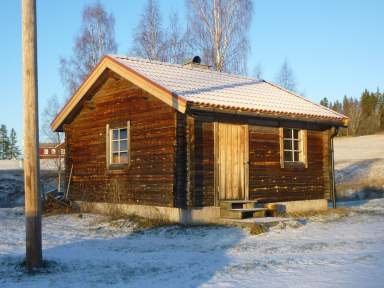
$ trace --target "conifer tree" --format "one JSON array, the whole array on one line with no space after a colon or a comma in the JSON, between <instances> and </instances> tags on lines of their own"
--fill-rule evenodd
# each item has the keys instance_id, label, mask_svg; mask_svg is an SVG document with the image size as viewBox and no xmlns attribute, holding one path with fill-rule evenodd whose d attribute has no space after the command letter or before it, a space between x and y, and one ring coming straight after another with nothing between
<instances>
[{"instance_id":1,"label":"conifer tree","mask_svg":"<svg viewBox=\"0 0 384 288\"><path fill-rule=\"evenodd\" d=\"M20 155L20 151L17 144L17 140L16 131L12 128L10 132L9 141L8 157L6 158L11 159L17 159Z\"/></svg>"},{"instance_id":2,"label":"conifer tree","mask_svg":"<svg viewBox=\"0 0 384 288\"><path fill-rule=\"evenodd\" d=\"M320 105L327 107L329 107L329 102L327 98L325 96L324 98L320 100Z\"/></svg>"},{"instance_id":3,"label":"conifer tree","mask_svg":"<svg viewBox=\"0 0 384 288\"><path fill-rule=\"evenodd\" d=\"M6 125L2 124L0 127L0 159L5 160L3 159L7 159L7 156L9 148L9 140L8 136L7 129Z\"/></svg>"}]
</instances>

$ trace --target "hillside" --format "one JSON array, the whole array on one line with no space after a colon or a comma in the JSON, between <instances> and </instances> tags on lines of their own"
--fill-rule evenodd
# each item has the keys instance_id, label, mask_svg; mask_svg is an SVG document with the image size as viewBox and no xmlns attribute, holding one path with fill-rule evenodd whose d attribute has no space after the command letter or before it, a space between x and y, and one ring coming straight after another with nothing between
<instances>
[{"instance_id":1,"label":"hillside","mask_svg":"<svg viewBox=\"0 0 384 288\"><path fill-rule=\"evenodd\" d=\"M339 198L352 198L356 199L384 197L384 134L373 135L354 137L339 137L335 138L335 157L337 192Z\"/></svg>"},{"instance_id":2,"label":"hillside","mask_svg":"<svg viewBox=\"0 0 384 288\"><path fill-rule=\"evenodd\" d=\"M23 165L21 160L0 160L0 208L5 207L12 207L19 206L24 204L24 186ZM42 192L51 190L55 188L55 184L56 172L45 162L41 161L40 165L42 169L40 174L41 176L41 182Z\"/></svg>"}]
</instances>

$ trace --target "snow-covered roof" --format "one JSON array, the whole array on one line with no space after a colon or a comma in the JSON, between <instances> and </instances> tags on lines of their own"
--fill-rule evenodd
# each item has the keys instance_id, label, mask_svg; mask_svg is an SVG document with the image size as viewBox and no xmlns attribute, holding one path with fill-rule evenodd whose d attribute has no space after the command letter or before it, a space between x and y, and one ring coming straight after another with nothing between
<instances>
[{"instance_id":1,"label":"snow-covered roof","mask_svg":"<svg viewBox=\"0 0 384 288\"><path fill-rule=\"evenodd\" d=\"M173 64L136 58L117 56L110 56L122 64L132 69L165 88L169 90L173 93L191 103L216 107L254 111L269 113L285 114L334 119L343 119L347 117L320 105L312 102L290 91L264 80L257 80L253 78L213 71L209 69L192 66Z\"/></svg>"},{"instance_id":2,"label":"snow-covered roof","mask_svg":"<svg viewBox=\"0 0 384 288\"><path fill-rule=\"evenodd\" d=\"M106 69L111 70L170 105L184 114L188 105L229 110L245 111L257 115L278 117L296 118L314 120L328 120L345 125L349 121L347 117L323 106L315 103L275 84L262 80L257 80L253 78L213 71L198 65L186 65L174 64L137 58L113 55L107 55L99 63L51 124L54 131L62 129L62 125L82 98Z\"/></svg>"}]
</instances>

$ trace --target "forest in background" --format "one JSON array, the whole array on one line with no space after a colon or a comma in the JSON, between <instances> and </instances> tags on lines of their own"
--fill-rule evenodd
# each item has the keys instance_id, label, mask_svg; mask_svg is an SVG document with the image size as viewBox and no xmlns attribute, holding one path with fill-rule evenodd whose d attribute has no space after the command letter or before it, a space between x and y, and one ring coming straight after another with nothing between
<instances>
[{"instance_id":1,"label":"forest in background","mask_svg":"<svg viewBox=\"0 0 384 288\"><path fill-rule=\"evenodd\" d=\"M320 104L346 116L350 118L349 127L340 129L339 136L356 136L372 134L384 131L384 94L378 88L376 92L371 92L366 89L361 95L360 99L356 99L345 95L342 101L337 100L333 103L324 98L320 101Z\"/></svg>"}]
</instances>

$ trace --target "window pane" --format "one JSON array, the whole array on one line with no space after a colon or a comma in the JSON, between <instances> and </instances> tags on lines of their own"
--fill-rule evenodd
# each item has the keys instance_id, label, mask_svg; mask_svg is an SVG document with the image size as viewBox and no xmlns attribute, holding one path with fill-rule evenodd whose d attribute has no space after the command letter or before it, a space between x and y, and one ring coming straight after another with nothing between
<instances>
[{"instance_id":1,"label":"window pane","mask_svg":"<svg viewBox=\"0 0 384 288\"><path fill-rule=\"evenodd\" d=\"M127 147L128 143L127 145L127 140L124 140L120 141L120 151L127 151L128 149L128 145Z\"/></svg>"},{"instance_id":2,"label":"window pane","mask_svg":"<svg viewBox=\"0 0 384 288\"><path fill-rule=\"evenodd\" d=\"M290 151L284 151L284 161L292 161L292 152Z\"/></svg>"},{"instance_id":3,"label":"window pane","mask_svg":"<svg viewBox=\"0 0 384 288\"><path fill-rule=\"evenodd\" d=\"M284 140L284 149L287 150L292 150L292 141L290 140Z\"/></svg>"},{"instance_id":4,"label":"window pane","mask_svg":"<svg viewBox=\"0 0 384 288\"><path fill-rule=\"evenodd\" d=\"M119 153L113 153L112 156L112 163L119 163Z\"/></svg>"},{"instance_id":5,"label":"window pane","mask_svg":"<svg viewBox=\"0 0 384 288\"><path fill-rule=\"evenodd\" d=\"M118 133L119 133L118 129L113 129L112 132L112 138L113 140L117 140L118 138Z\"/></svg>"},{"instance_id":6,"label":"window pane","mask_svg":"<svg viewBox=\"0 0 384 288\"><path fill-rule=\"evenodd\" d=\"M123 152L121 153L120 154L120 163L127 163L128 161L128 154L127 152Z\"/></svg>"},{"instance_id":7,"label":"window pane","mask_svg":"<svg viewBox=\"0 0 384 288\"><path fill-rule=\"evenodd\" d=\"M292 138L292 129L290 129L284 128L284 138Z\"/></svg>"},{"instance_id":8,"label":"window pane","mask_svg":"<svg viewBox=\"0 0 384 288\"><path fill-rule=\"evenodd\" d=\"M125 127L124 129L120 129L120 139L127 139L127 130Z\"/></svg>"},{"instance_id":9,"label":"window pane","mask_svg":"<svg viewBox=\"0 0 384 288\"><path fill-rule=\"evenodd\" d=\"M294 134L294 138L297 139L299 138L298 134L299 136L299 130L295 129L293 130Z\"/></svg>"},{"instance_id":10,"label":"window pane","mask_svg":"<svg viewBox=\"0 0 384 288\"><path fill-rule=\"evenodd\" d=\"M112 152L118 152L119 151L118 142L119 141L112 141Z\"/></svg>"},{"instance_id":11,"label":"window pane","mask_svg":"<svg viewBox=\"0 0 384 288\"><path fill-rule=\"evenodd\" d=\"M296 140L294 142L294 150L299 150L299 142L300 141Z\"/></svg>"},{"instance_id":12,"label":"window pane","mask_svg":"<svg viewBox=\"0 0 384 288\"><path fill-rule=\"evenodd\" d=\"M300 160L299 157L299 152L294 152L294 161L299 161Z\"/></svg>"}]
</instances>

